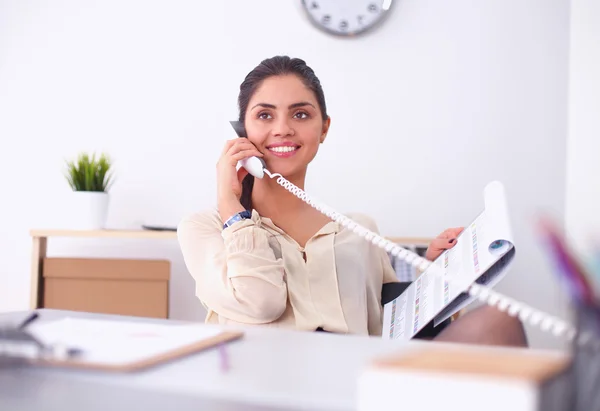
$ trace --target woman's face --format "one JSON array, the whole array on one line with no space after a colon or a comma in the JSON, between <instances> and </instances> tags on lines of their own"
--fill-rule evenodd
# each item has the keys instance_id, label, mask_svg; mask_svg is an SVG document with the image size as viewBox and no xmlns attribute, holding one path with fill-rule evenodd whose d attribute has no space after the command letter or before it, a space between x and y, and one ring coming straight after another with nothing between
<instances>
[{"instance_id":1,"label":"woman's face","mask_svg":"<svg viewBox=\"0 0 600 411\"><path fill-rule=\"evenodd\" d=\"M314 93L295 75L269 77L263 81L250 100L245 117L245 126L249 140L264 154L264 159L270 171L279 173L289 178L295 175L304 174L308 165L316 155L320 143L324 142L329 124L329 119L324 122Z\"/></svg>"}]
</instances>

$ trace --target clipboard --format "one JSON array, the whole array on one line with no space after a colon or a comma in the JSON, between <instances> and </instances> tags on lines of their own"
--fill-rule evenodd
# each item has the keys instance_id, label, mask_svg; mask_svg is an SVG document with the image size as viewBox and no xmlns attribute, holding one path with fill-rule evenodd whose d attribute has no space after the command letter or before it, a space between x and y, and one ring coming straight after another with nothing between
<instances>
[{"instance_id":1,"label":"clipboard","mask_svg":"<svg viewBox=\"0 0 600 411\"><path fill-rule=\"evenodd\" d=\"M221 347L226 344L243 337L244 332L235 330L227 330L211 325L193 323L185 324L159 324L130 321L119 321L73 318L45 322L28 327L15 342L12 351L5 358L19 359L33 365L117 372L133 372L160 365L213 348ZM32 341L38 349L34 354L30 347L19 349L19 344ZM6 348L6 341L0 340L0 356L2 356L2 347Z\"/></svg>"}]
</instances>

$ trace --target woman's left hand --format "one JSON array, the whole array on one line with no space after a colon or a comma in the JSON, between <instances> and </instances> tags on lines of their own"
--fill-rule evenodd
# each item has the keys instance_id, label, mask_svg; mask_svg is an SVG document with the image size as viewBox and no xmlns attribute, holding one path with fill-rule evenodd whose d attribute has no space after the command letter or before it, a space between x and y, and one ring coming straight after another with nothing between
<instances>
[{"instance_id":1,"label":"woman's left hand","mask_svg":"<svg viewBox=\"0 0 600 411\"><path fill-rule=\"evenodd\" d=\"M449 228L444 231L433 240L429 245L425 255L425 258L432 261L439 257L443 252L445 250L452 248L456 243L458 235L464 230L464 227L459 227L455 228Z\"/></svg>"}]
</instances>

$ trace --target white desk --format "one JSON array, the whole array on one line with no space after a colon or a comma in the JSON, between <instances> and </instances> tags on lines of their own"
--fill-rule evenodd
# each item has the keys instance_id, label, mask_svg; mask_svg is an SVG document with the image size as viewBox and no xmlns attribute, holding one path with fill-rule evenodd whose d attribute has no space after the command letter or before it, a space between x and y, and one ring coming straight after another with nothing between
<instances>
[{"instance_id":1,"label":"white desk","mask_svg":"<svg viewBox=\"0 0 600 411\"><path fill-rule=\"evenodd\" d=\"M156 409L197 410L201 409L220 410L355 410L356 383L363 366L371 359L382 354L399 350L399 345L407 348L419 346L428 342L395 343L376 338L318 333L301 332L260 327L248 327L244 338L228 345L230 371L223 373L220 368L220 358L216 350L208 350L175 362L138 373L124 374L31 367L0 369L0 404L10 410L105 410L136 409L146 411ZM66 316L132 320L126 317L39 309L40 321L62 318ZM28 313L0 314L0 321L24 318ZM163 323L168 320L135 318L136 321Z\"/></svg>"}]
</instances>

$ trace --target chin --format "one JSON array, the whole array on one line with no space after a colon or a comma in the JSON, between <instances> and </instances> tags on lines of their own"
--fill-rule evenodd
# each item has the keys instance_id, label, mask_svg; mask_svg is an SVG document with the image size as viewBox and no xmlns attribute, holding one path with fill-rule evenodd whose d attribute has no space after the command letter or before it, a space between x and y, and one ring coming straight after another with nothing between
<instances>
[{"instance_id":1,"label":"chin","mask_svg":"<svg viewBox=\"0 0 600 411\"><path fill-rule=\"evenodd\" d=\"M267 164L267 168L270 172L275 173L280 173L283 177L287 178L292 177L296 175L301 175L306 168L307 167L302 167L294 166L287 164L282 164L278 162L271 162Z\"/></svg>"},{"instance_id":2,"label":"chin","mask_svg":"<svg viewBox=\"0 0 600 411\"><path fill-rule=\"evenodd\" d=\"M298 154L285 158L278 157L270 153L265 160L268 170L273 173L278 173L285 177L305 176L308 165L307 159L305 155L298 156Z\"/></svg>"}]
</instances>

